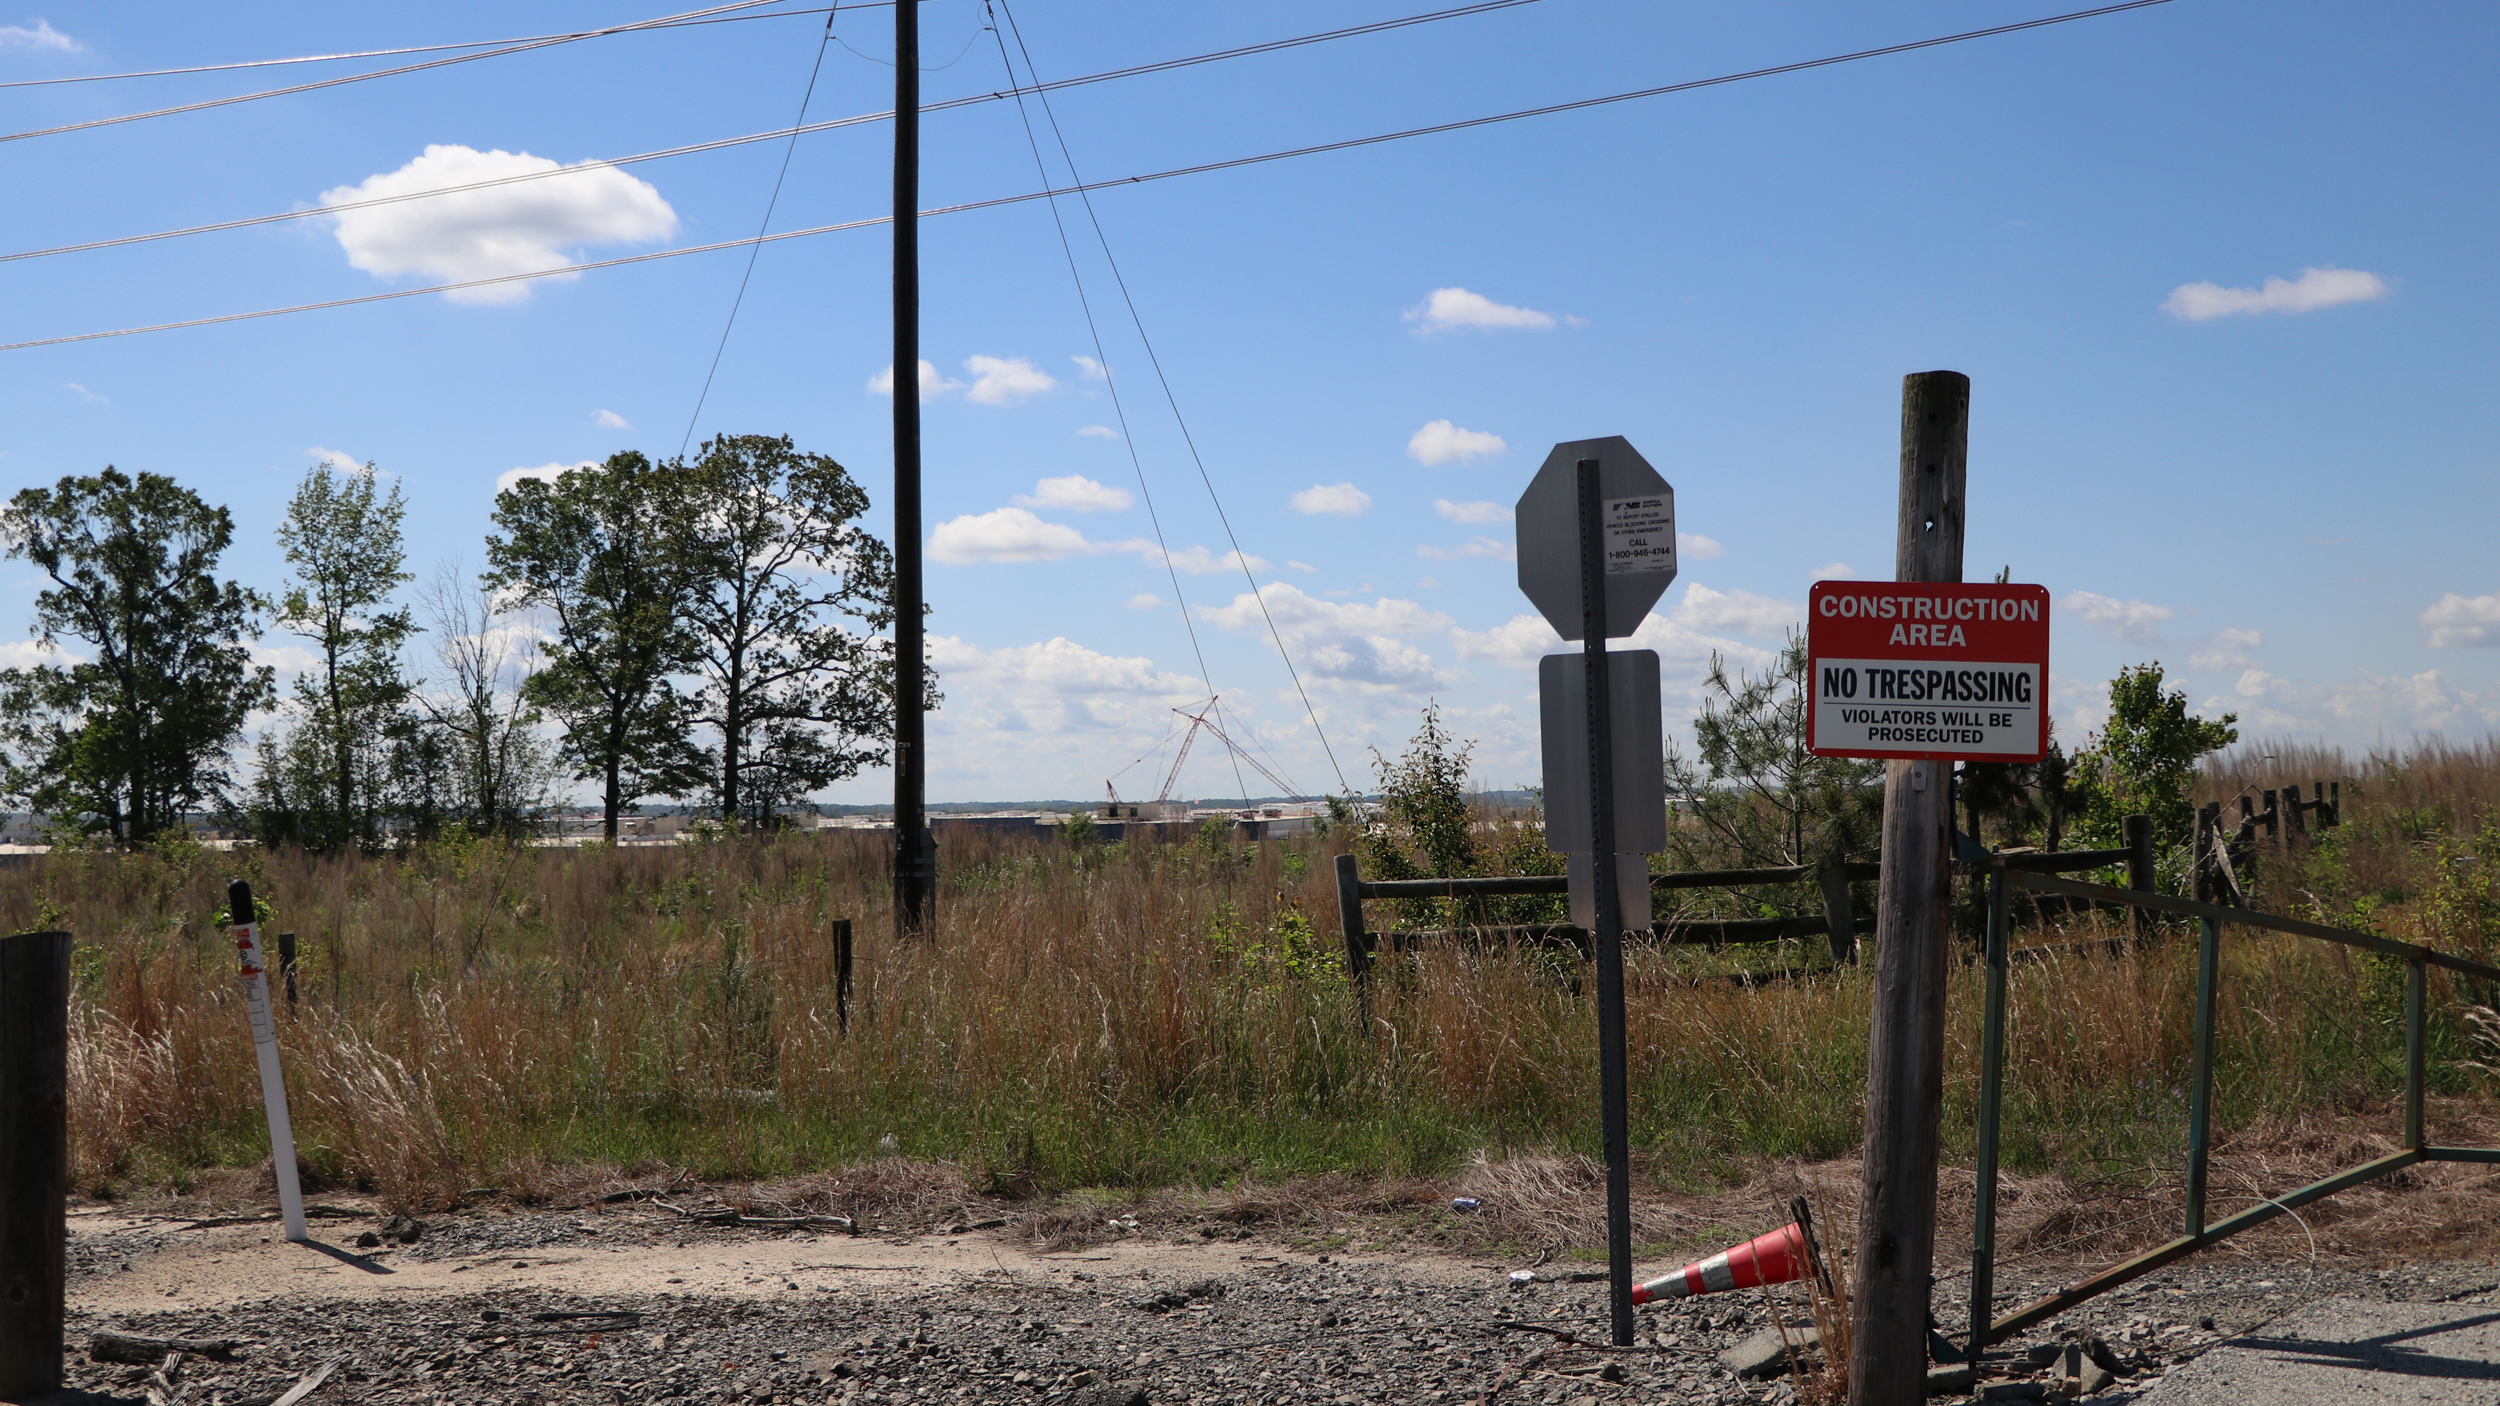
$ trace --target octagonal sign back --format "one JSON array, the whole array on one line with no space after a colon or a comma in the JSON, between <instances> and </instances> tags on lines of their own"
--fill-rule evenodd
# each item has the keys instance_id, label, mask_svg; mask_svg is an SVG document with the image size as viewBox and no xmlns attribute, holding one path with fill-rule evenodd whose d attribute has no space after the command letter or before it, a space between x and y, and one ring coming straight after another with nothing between
<instances>
[{"instance_id":1,"label":"octagonal sign back","mask_svg":"<svg viewBox=\"0 0 2500 1406\"><path fill-rule=\"evenodd\" d=\"M1565 641L1581 639L1583 615L1577 465L1582 459L1597 459L1603 524L1606 600L1605 636L1616 639L1633 634L1676 575L1673 489L1622 436L1557 443L1515 507L1519 586Z\"/></svg>"}]
</instances>

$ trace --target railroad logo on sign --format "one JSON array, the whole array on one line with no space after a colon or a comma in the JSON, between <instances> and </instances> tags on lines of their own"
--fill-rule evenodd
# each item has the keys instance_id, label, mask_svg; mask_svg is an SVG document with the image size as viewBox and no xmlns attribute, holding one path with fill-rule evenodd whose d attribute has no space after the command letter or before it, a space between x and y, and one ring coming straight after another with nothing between
<instances>
[{"instance_id":1,"label":"railroad logo on sign","mask_svg":"<svg viewBox=\"0 0 2500 1406\"><path fill-rule=\"evenodd\" d=\"M2048 737L2049 600L2041 586L1826 581L1814 584L1809 597L1809 740L1816 755L1903 759L2029 762L2045 756Z\"/></svg>"}]
</instances>

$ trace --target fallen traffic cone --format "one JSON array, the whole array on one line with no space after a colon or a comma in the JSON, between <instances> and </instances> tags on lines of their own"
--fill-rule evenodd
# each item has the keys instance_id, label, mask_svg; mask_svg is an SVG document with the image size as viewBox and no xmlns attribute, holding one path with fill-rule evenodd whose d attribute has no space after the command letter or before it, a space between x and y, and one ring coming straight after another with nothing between
<instances>
[{"instance_id":1,"label":"fallen traffic cone","mask_svg":"<svg viewBox=\"0 0 2500 1406\"><path fill-rule=\"evenodd\" d=\"M1687 1266L1676 1273L1634 1286L1630 1297L1635 1305L1662 1299L1687 1297L1711 1292L1789 1282L1807 1277L1812 1272L1805 1229L1800 1223L1792 1223L1722 1253Z\"/></svg>"}]
</instances>

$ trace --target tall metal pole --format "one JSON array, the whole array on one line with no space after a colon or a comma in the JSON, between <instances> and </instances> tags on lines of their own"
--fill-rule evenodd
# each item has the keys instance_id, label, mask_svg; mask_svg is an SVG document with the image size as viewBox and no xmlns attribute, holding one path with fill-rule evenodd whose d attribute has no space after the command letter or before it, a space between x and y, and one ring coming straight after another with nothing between
<instances>
[{"instance_id":1,"label":"tall metal pole","mask_svg":"<svg viewBox=\"0 0 2500 1406\"><path fill-rule=\"evenodd\" d=\"M1986 971L1975 1169L1977 1182L1973 1228L1974 1247L1970 1283L1970 1327L1966 1356L1974 1362L1985 1345L1993 1314L1993 1286L2008 968L2008 896L2003 859L1991 856L1987 866L1987 907L1984 956Z\"/></svg>"},{"instance_id":2,"label":"tall metal pole","mask_svg":"<svg viewBox=\"0 0 2500 1406\"><path fill-rule=\"evenodd\" d=\"M1927 1337L1933 1260L1952 844L1948 762L1919 760L1886 762L1861 1208L1853 1306L1850 1394L1851 1406L1922 1406L1926 1399ZM1904 377L1895 578L1905 582L1960 582L1962 571L1969 380L1959 372L1935 371Z\"/></svg>"},{"instance_id":3,"label":"tall metal pole","mask_svg":"<svg viewBox=\"0 0 2500 1406\"><path fill-rule=\"evenodd\" d=\"M895 6L892 366L896 644L895 675L895 905L898 936L911 937L926 921L934 874L934 856L926 825L925 650L919 379L919 284L917 226L919 73L916 0L903 0Z\"/></svg>"},{"instance_id":4,"label":"tall metal pole","mask_svg":"<svg viewBox=\"0 0 2500 1406\"><path fill-rule=\"evenodd\" d=\"M71 934L57 931L0 937L0 1398L29 1400L58 1390L63 1380L68 1123L67 1117Z\"/></svg>"},{"instance_id":5,"label":"tall metal pole","mask_svg":"<svg viewBox=\"0 0 2500 1406\"><path fill-rule=\"evenodd\" d=\"M1600 1080L1607 1183L1609 1279L1612 1339L1616 1347L1634 1346L1630 1230L1626 1043L1622 951L1623 921L1619 890L1607 633L1601 461L1585 458L1576 462L1580 522L1585 690L1590 755L1594 883L1593 948L1598 970Z\"/></svg>"}]
</instances>

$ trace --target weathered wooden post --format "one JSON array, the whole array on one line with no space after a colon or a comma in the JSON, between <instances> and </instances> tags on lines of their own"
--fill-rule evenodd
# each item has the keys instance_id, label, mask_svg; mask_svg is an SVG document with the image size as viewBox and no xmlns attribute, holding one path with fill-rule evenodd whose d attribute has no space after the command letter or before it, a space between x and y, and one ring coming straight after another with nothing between
<instances>
[{"instance_id":1,"label":"weathered wooden post","mask_svg":"<svg viewBox=\"0 0 2500 1406\"><path fill-rule=\"evenodd\" d=\"M837 988L837 1016L840 1033L847 1035L849 1006L852 992L853 952L853 936L852 921L846 918L832 920L835 946Z\"/></svg>"},{"instance_id":2,"label":"weathered wooden post","mask_svg":"<svg viewBox=\"0 0 2500 1406\"><path fill-rule=\"evenodd\" d=\"M298 999L297 986L297 945L296 934L292 932L281 932L278 936L278 950L280 970L283 977L286 1001L290 1008L295 1007Z\"/></svg>"},{"instance_id":3,"label":"weathered wooden post","mask_svg":"<svg viewBox=\"0 0 2500 1406\"><path fill-rule=\"evenodd\" d=\"M1858 945L1854 928L1854 915L1847 881L1845 861L1836 857L1827 862L1818 872L1817 877L1824 909L1831 952L1835 963L1855 963L1858 958Z\"/></svg>"},{"instance_id":4,"label":"weathered wooden post","mask_svg":"<svg viewBox=\"0 0 2500 1406\"><path fill-rule=\"evenodd\" d=\"M2122 832L2128 856L2128 885L2131 890L2150 894L2156 885L2156 868L2150 817L2146 815L2129 815L2122 818ZM2133 911L2134 933L2140 943L2149 940L2154 932L2151 910L2137 906Z\"/></svg>"},{"instance_id":5,"label":"weathered wooden post","mask_svg":"<svg viewBox=\"0 0 2500 1406\"><path fill-rule=\"evenodd\" d=\"M1357 855L1350 852L1337 855L1334 864L1340 920L1346 951L1345 964L1348 977L1359 995L1367 1002L1370 961L1370 947L1364 924Z\"/></svg>"},{"instance_id":6,"label":"weathered wooden post","mask_svg":"<svg viewBox=\"0 0 2500 1406\"><path fill-rule=\"evenodd\" d=\"M1886 764L1862 1191L1850 1369L1852 1406L1922 1406L1926 1399L1927 1340L1935 1217L1952 845L1947 762L1895 760ZM1969 379L1959 372L1935 371L1906 376L1903 388L1895 579L1906 582L1960 582L1966 489Z\"/></svg>"},{"instance_id":7,"label":"weathered wooden post","mask_svg":"<svg viewBox=\"0 0 2500 1406\"><path fill-rule=\"evenodd\" d=\"M62 1386L67 1172L67 1088L71 934L55 931L0 937L0 1399L28 1399L56 1391Z\"/></svg>"}]
</instances>

